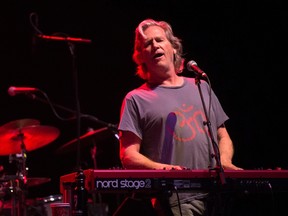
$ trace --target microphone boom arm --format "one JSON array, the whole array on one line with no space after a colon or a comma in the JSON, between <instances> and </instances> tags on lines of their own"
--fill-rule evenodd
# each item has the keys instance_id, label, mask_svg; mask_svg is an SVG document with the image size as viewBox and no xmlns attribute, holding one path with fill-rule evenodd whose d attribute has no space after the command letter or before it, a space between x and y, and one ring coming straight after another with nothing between
<instances>
[{"instance_id":1,"label":"microphone boom arm","mask_svg":"<svg viewBox=\"0 0 288 216\"><path fill-rule=\"evenodd\" d=\"M76 111L58 104L52 103L47 94L41 90L39 88L38 91L42 93L46 99L46 100L37 96L34 94L24 94L29 97L28 98L39 101L46 104L49 104L53 112L57 118L63 121L68 121L75 120L77 116L73 116L69 118L64 118L59 115L56 110L55 107L59 108L62 110L70 113L76 115ZM84 118L94 122L105 126L112 129L116 129L117 131L117 125L100 120L96 117L88 114L84 114L80 113L80 118Z\"/></svg>"}]
</instances>

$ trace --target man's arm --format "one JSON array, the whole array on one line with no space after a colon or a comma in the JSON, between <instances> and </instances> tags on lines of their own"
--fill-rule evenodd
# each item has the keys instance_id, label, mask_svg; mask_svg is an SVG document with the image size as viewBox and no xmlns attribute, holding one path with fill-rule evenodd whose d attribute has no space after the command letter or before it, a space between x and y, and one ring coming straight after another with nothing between
<instances>
[{"instance_id":1,"label":"man's arm","mask_svg":"<svg viewBox=\"0 0 288 216\"><path fill-rule=\"evenodd\" d=\"M234 153L234 148L233 143L231 139L225 126L222 126L218 128L217 133L217 137L219 145L220 158L223 169L232 170L243 170L242 168L235 166L232 162L233 157Z\"/></svg>"},{"instance_id":2,"label":"man's arm","mask_svg":"<svg viewBox=\"0 0 288 216\"><path fill-rule=\"evenodd\" d=\"M123 167L129 169L168 169L166 170L175 169L179 170L183 169L182 167L174 165L164 164L153 161L148 158L139 152L140 151L141 139L133 133L128 131L120 131L119 136L120 134L120 157Z\"/></svg>"}]
</instances>

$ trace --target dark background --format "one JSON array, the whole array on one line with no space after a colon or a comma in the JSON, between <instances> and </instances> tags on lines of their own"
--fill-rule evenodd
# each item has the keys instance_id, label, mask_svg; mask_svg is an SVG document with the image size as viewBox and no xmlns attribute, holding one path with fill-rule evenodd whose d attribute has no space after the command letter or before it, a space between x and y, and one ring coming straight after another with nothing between
<instances>
[{"instance_id":1,"label":"dark background","mask_svg":"<svg viewBox=\"0 0 288 216\"><path fill-rule=\"evenodd\" d=\"M40 120L41 124L59 128L60 136L52 142L27 154L28 177L44 177L51 178L51 182L29 188L29 196L46 196L59 193L59 177L72 172L78 163L75 142L72 151L56 154L56 150L77 137L77 120L65 121L58 118L47 103L20 94L13 97L8 95L7 91L10 86L22 86L39 88L48 96L53 103L75 111L78 97L81 113L92 115L99 120L109 124L117 124L121 102L126 93L143 82L134 75L136 67L132 60L134 31L140 21L146 18L168 21L172 26L176 35L182 39L186 61L195 60L200 68L208 74L213 88L227 113L230 117L227 126L235 146L234 163L246 169L264 169L287 168L287 120L286 116L287 100L286 90L287 58L287 8L281 0L261 1L240 0L236 1L185 1L167 0L123 1L113 0L91 1L12 1L1 3L1 47L0 124L3 125L9 122L28 118ZM90 162L89 152L94 140L97 144L98 168L111 168L119 166L118 157L118 142L110 130L82 144L83 167L94 167ZM32 12L38 15L37 27L45 36L59 33L74 37L92 39L91 44L75 43L74 67L68 44L62 41L50 41L37 38L29 18ZM85 134L88 128L99 129L106 125L94 120L82 119L80 135ZM0 159L0 164L4 165L6 173L15 174L15 163L9 163L9 155L2 155ZM71 117L70 113L58 108L57 113L64 118ZM194 76L191 72L184 71L183 75ZM43 98L41 92L34 94Z\"/></svg>"}]
</instances>

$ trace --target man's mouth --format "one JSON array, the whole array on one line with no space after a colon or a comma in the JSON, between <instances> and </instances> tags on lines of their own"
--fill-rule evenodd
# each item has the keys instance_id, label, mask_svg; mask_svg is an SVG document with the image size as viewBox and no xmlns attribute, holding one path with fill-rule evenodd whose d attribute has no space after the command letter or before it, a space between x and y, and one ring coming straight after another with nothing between
<instances>
[{"instance_id":1,"label":"man's mouth","mask_svg":"<svg viewBox=\"0 0 288 216\"><path fill-rule=\"evenodd\" d=\"M154 55L153 58L156 59L161 57L165 54L161 53L158 53Z\"/></svg>"}]
</instances>

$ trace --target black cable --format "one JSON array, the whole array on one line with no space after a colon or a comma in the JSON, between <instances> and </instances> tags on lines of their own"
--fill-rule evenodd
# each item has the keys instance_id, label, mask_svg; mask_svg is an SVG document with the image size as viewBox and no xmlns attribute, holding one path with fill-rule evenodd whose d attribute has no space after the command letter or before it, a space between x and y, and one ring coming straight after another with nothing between
<instances>
[{"instance_id":1,"label":"black cable","mask_svg":"<svg viewBox=\"0 0 288 216\"><path fill-rule=\"evenodd\" d=\"M179 209L180 216L182 216L182 212L180 200L178 190L176 186L174 186L174 190L176 194L177 198L178 205Z\"/></svg>"},{"instance_id":2,"label":"black cable","mask_svg":"<svg viewBox=\"0 0 288 216\"><path fill-rule=\"evenodd\" d=\"M64 121L70 121L75 120L77 119L76 115L76 111L58 104L53 103L45 92L40 89L36 90L41 93L44 97L44 99L40 97L35 94L27 93L25 94L29 99L36 100L49 105L53 113L59 120ZM116 124L108 123L99 119L96 117L89 114L86 114L80 113L80 117L84 119L88 119L89 120L108 127L110 129L117 131L117 126ZM66 118L59 115L55 108L59 108L64 111L68 112L73 115L71 116Z\"/></svg>"}]
</instances>

